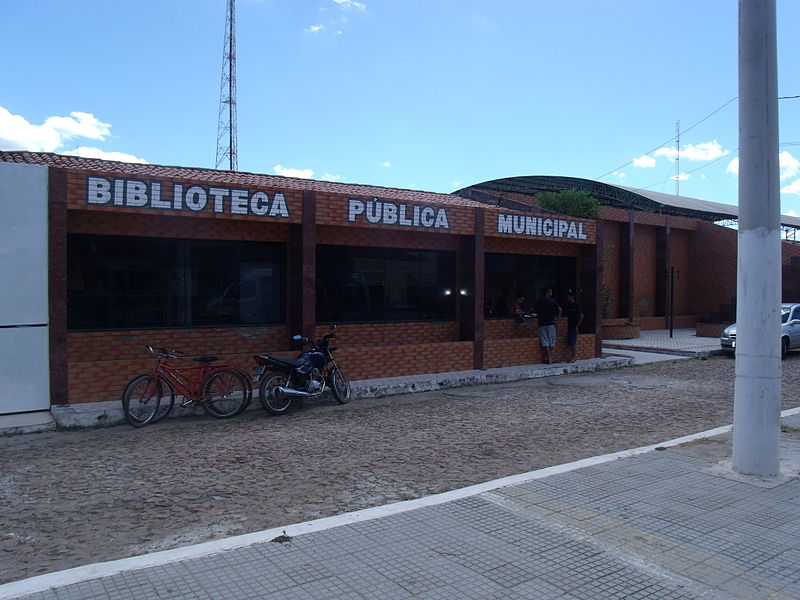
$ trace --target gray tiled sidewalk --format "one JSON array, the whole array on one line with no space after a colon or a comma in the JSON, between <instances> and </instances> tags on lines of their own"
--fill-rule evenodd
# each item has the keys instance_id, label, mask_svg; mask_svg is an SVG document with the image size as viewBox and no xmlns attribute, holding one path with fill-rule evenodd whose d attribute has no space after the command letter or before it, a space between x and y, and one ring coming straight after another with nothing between
<instances>
[{"instance_id":1,"label":"gray tiled sidewalk","mask_svg":"<svg viewBox=\"0 0 800 600\"><path fill-rule=\"evenodd\" d=\"M290 542L261 541L223 552L176 560L169 552L145 569L114 572L114 563L94 566L93 578L21 596L30 600L163 599L479 599L713 599L746 598L800 599L800 478L788 478L769 483L720 476L715 467L729 445L729 434L688 445L644 449L580 462L581 468L553 468L515 478L513 483L432 498L396 505L378 518L360 519L355 517L338 526L299 535L287 526ZM783 451L794 459L800 458L800 434L788 428L783 437ZM10 598L14 583L0 586L0 598ZM799 410L785 422L800 427ZM39 578L38 582L57 582L57 573L50 580Z\"/></svg>"},{"instance_id":2,"label":"gray tiled sidewalk","mask_svg":"<svg viewBox=\"0 0 800 600\"><path fill-rule=\"evenodd\" d=\"M669 329L653 330L642 330L639 339L603 340L603 348L630 349L636 349L645 351L668 352L673 352L687 355L698 356L721 353L721 346L718 338L696 337L694 328L687 328L683 329L673 329L671 338Z\"/></svg>"}]
</instances>

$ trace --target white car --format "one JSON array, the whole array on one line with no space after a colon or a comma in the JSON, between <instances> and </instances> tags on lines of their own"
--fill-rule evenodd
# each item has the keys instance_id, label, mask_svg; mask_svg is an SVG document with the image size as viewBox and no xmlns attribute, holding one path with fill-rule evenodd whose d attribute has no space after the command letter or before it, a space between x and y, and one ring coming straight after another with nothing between
<instances>
[{"instance_id":1,"label":"white car","mask_svg":"<svg viewBox=\"0 0 800 600\"><path fill-rule=\"evenodd\" d=\"M783 303L781 307L781 357L784 359L789 351L800 347L800 303ZM735 353L737 327L735 323L725 329L722 334L720 340L722 350L731 353Z\"/></svg>"}]
</instances>

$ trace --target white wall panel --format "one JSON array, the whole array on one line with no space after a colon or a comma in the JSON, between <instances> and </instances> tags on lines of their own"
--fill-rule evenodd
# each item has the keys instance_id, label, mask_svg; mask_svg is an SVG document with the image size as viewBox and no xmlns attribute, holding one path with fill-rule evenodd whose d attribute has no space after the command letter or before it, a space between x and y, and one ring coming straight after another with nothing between
<instances>
[{"instance_id":1,"label":"white wall panel","mask_svg":"<svg viewBox=\"0 0 800 600\"><path fill-rule=\"evenodd\" d=\"M50 409L48 334L48 327L13 327L0 329L0 414L5 414L38 410L46 410Z\"/></svg>"},{"instance_id":2,"label":"white wall panel","mask_svg":"<svg viewBox=\"0 0 800 600\"><path fill-rule=\"evenodd\" d=\"M47 291L48 271L47 239L48 173L47 168L42 166L0 162L0 282L0 325L42 325L48 323L48 296Z\"/></svg>"},{"instance_id":3,"label":"white wall panel","mask_svg":"<svg viewBox=\"0 0 800 600\"><path fill-rule=\"evenodd\" d=\"M0 414L50 409L50 398L48 318L48 169L42 166L0 162Z\"/></svg>"}]
</instances>

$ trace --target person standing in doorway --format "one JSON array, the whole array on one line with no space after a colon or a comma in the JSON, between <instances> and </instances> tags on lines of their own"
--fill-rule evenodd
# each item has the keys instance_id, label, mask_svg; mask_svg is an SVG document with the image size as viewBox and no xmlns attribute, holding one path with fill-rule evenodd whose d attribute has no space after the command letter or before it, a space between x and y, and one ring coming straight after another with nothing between
<instances>
[{"instance_id":1,"label":"person standing in doorway","mask_svg":"<svg viewBox=\"0 0 800 600\"><path fill-rule=\"evenodd\" d=\"M581 307L576 301L574 292L570 291L567 295L564 310L568 323L567 341L570 351L570 357L569 362L576 362L578 333L580 325L583 319L583 313Z\"/></svg>"},{"instance_id":2,"label":"person standing in doorway","mask_svg":"<svg viewBox=\"0 0 800 600\"><path fill-rule=\"evenodd\" d=\"M537 300L534 306L534 312L538 317L540 342L542 347L545 351L545 359L547 364L552 364L552 358L551 349L555 347L556 343L556 330L555 319L561 316L561 308L553 297L553 287L548 285L543 288L543 296Z\"/></svg>"}]
</instances>

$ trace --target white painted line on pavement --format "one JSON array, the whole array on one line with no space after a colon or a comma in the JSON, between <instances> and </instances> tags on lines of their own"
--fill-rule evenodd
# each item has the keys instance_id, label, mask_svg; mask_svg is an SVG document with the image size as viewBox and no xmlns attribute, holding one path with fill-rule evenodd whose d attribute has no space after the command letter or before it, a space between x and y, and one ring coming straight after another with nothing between
<instances>
[{"instance_id":1,"label":"white painted line on pavement","mask_svg":"<svg viewBox=\"0 0 800 600\"><path fill-rule=\"evenodd\" d=\"M82 566L29 578L0 585L0 600L7 600L102 577L108 577L119 573L163 565L184 560L204 557L260 543L267 542L284 533L292 537L397 514L420 508L434 506L476 495L504 487L521 484L553 475L650 452L659 447L670 447L730 432L733 425L728 425L660 443L566 463L417 499L399 502L266 530L138 556ZM781 412L781 418L800 414L799 407Z\"/></svg>"}]
</instances>

